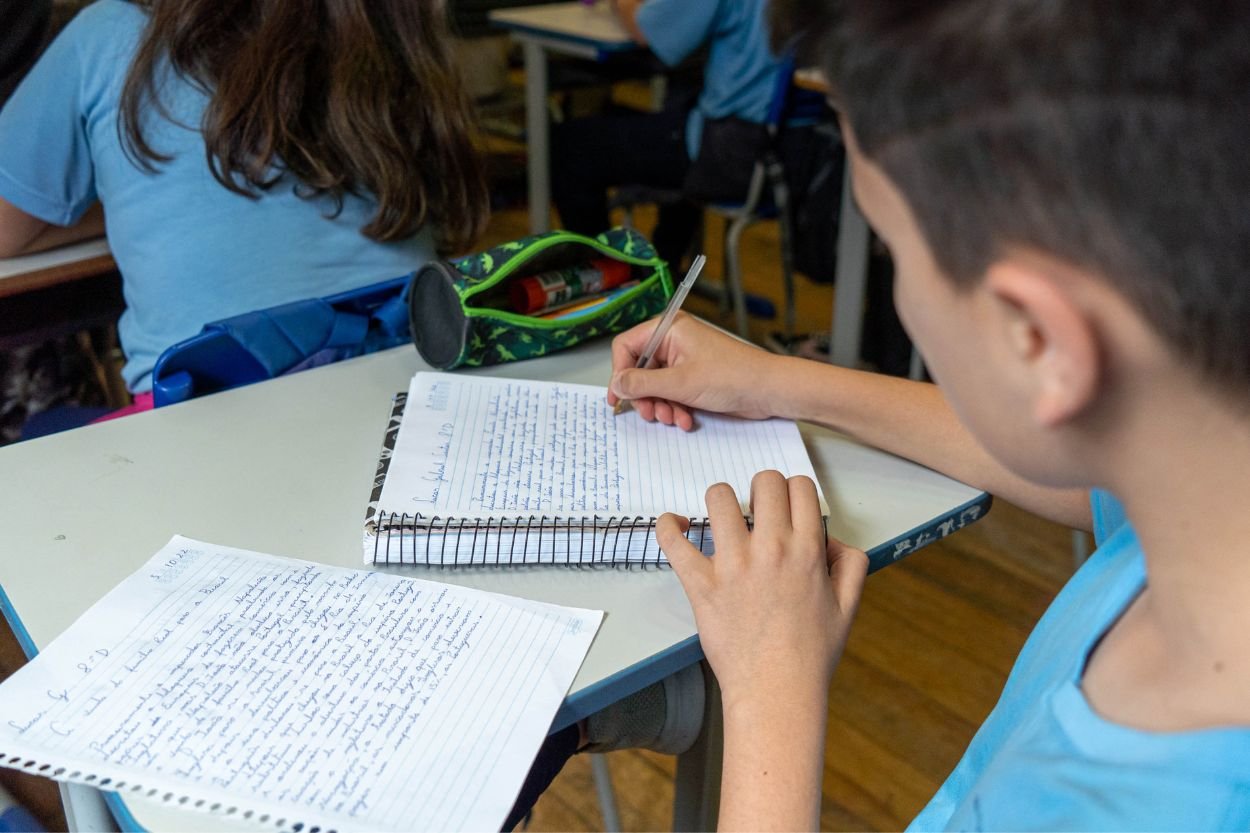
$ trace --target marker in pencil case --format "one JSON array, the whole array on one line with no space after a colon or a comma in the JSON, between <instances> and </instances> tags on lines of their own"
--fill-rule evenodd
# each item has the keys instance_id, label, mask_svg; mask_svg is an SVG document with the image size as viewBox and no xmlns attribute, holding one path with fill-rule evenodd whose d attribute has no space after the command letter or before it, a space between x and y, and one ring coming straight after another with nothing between
<instances>
[{"instance_id":1,"label":"marker in pencil case","mask_svg":"<svg viewBox=\"0 0 1250 833\"><path fill-rule=\"evenodd\" d=\"M588 298L576 303L557 308L541 314L537 317L549 320L554 320L583 315L596 310L610 303L623 295L638 285L639 281L632 281L611 292Z\"/></svg>"}]
</instances>

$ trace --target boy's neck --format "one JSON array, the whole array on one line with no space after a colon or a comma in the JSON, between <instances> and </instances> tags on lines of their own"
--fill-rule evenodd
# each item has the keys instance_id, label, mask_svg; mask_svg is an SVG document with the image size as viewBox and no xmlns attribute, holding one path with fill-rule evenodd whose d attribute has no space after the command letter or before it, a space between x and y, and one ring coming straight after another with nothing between
<instances>
[{"instance_id":1,"label":"boy's neck","mask_svg":"<svg viewBox=\"0 0 1250 833\"><path fill-rule=\"evenodd\" d=\"M1234 585L1250 581L1250 513L1244 510L1243 497L1250 493L1250 419L1228 407L1217 407L1208 399L1205 403L1193 397L1178 397L1181 401L1159 401L1141 409L1154 414L1137 421L1129 445L1120 447L1111 480L1113 493L1123 502L1145 551L1150 586L1165 594L1168 610L1178 617L1170 623L1178 638L1200 637L1198 622L1211 620L1210 599L1235 595ZM1235 615L1248 596L1241 595L1243 602L1226 613Z\"/></svg>"},{"instance_id":2,"label":"boy's neck","mask_svg":"<svg viewBox=\"0 0 1250 833\"><path fill-rule=\"evenodd\" d=\"M1250 724L1250 702L1243 697L1250 684L1250 652L1244 637L1250 622L1245 601L1250 595L1250 512L1244 511L1244 496L1250 493L1250 421L1233 407L1173 387L1174 397L1159 396L1166 384L1139 399L1111 455L1109 484L1125 507L1139 537L1146 559L1147 590L1105 639L1091 661L1084 684L1092 703L1110 717L1144 728L1174 730L1232 723Z\"/></svg>"}]
</instances>

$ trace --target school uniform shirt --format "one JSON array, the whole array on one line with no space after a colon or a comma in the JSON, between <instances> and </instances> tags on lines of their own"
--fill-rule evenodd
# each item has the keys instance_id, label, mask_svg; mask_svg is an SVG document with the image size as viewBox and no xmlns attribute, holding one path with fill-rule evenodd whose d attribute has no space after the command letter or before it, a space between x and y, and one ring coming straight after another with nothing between
<instances>
[{"instance_id":1,"label":"school uniform shirt","mask_svg":"<svg viewBox=\"0 0 1250 833\"><path fill-rule=\"evenodd\" d=\"M1241 726L1182 732L1145 732L1113 723L1093 711L1080 686L1083 670L1092 649L1145 587L1146 573L1140 544L1119 503L1107 493L1095 491L1092 499L1098 548L1062 590L1026 642L996 706L943 786L910 826L908 830L1250 830L1250 729Z\"/></svg>"},{"instance_id":2,"label":"school uniform shirt","mask_svg":"<svg viewBox=\"0 0 1250 833\"><path fill-rule=\"evenodd\" d=\"M199 332L204 323L295 300L328 295L406 274L435 255L428 231L404 241L380 244L359 234L376 208L371 200L347 195L336 217L332 199L301 199L289 177L253 199L230 192L211 176L199 127L207 97L171 71L157 81L172 121L151 112L143 123L150 147L174 158L148 173L129 158L119 136L119 101L123 83L148 18L141 8L120 0L101 0L83 10L52 43L0 112L0 196L30 215L56 225L73 225L97 199L104 205L109 244L122 276L126 307L117 327L126 362L122 375L133 393L150 390L153 364L166 348Z\"/></svg>"},{"instance_id":3,"label":"school uniform shirt","mask_svg":"<svg viewBox=\"0 0 1250 833\"><path fill-rule=\"evenodd\" d=\"M636 22L652 52L669 66L676 66L705 44L708 49L701 93L688 118L686 136L688 152L692 160L697 157L705 120L734 116L758 124L766 120L780 64L771 51L765 17L766 0L650 0L638 8Z\"/></svg>"}]
</instances>

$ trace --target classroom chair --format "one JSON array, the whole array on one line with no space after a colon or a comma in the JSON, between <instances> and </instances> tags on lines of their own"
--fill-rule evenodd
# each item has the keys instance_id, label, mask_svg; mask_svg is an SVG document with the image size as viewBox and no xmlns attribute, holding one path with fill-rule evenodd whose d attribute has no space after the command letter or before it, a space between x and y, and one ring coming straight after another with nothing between
<instances>
[{"instance_id":1,"label":"classroom chair","mask_svg":"<svg viewBox=\"0 0 1250 833\"><path fill-rule=\"evenodd\" d=\"M608 205L610 211L618 209L622 212L621 225L635 229L634 209L637 205L646 204L664 205L676 203L686 199L680 189L667 189L635 184L614 188L609 198ZM756 318L773 319L776 315L776 309L771 299L751 293L743 293L744 303L748 315ZM699 282L692 288L692 294L721 302L722 313L729 311L729 298L724 288L710 285L706 282ZM704 234L701 227L687 254L692 258L695 254L704 253ZM670 264L675 280L680 280L682 276L681 264Z\"/></svg>"},{"instance_id":2,"label":"classroom chair","mask_svg":"<svg viewBox=\"0 0 1250 833\"><path fill-rule=\"evenodd\" d=\"M736 320L736 328L740 336L747 337L747 307L744 296L740 245L743 232L752 225L765 220L776 220L779 225L784 304L784 330L787 340L793 336L795 315L794 260L794 222L790 187L787 181L782 145L787 129L813 124L826 114L827 108L822 94L798 88L794 83L795 63L792 56L787 56L781 63L765 123L767 139L754 164L746 197L739 203L712 203L707 206L708 211L722 217L725 224L723 247L724 261L724 279Z\"/></svg>"},{"instance_id":3,"label":"classroom chair","mask_svg":"<svg viewBox=\"0 0 1250 833\"><path fill-rule=\"evenodd\" d=\"M303 300L240 315L205 325L200 333L168 348L158 359L153 372L154 406L162 407L203 395L276 377L410 342L406 293L411 274L327 297Z\"/></svg>"},{"instance_id":4,"label":"classroom chair","mask_svg":"<svg viewBox=\"0 0 1250 833\"><path fill-rule=\"evenodd\" d=\"M747 314L770 318L776 313L770 301L745 294L742 283L741 236L748 227L764 220L778 220L781 240L781 261L785 308L784 325L787 338L793 335L795 311L794 268L794 221L790 189L787 179L782 144L788 128L813 125L828 114L823 95L797 87L794 82L795 62L789 55L781 63L764 125L766 140L753 165L746 194L741 202L712 202L705 205L706 210L723 218L725 226L723 244L724 266L724 289L720 296L724 311L733 310L737 334L747 338ZM630 184L617 189L609 205L625 210L626 224L631 223L633 206L645 202L664 204L686 198L680 190L651 188Z\"/></svg>"}]
</instances>

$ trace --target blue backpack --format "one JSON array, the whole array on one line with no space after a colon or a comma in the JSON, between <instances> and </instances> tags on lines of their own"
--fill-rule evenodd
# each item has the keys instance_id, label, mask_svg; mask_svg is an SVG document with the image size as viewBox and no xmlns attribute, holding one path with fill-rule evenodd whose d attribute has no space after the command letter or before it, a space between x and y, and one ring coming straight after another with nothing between
<instances>
[{"instance_id":1,"label":"blue backpack","mask_svg":"<svg viewBox=\"0 0 1250 833\"><path fill-rule=\"evenodd\" d=\"M412 275L407 275L328 297L303 300L240 315L205 325L200 333L168 348L159 358L153 372L154 406L161 407L199 396L268 379L411 342L407 298Z\"/></svg>"}]
</instances>

